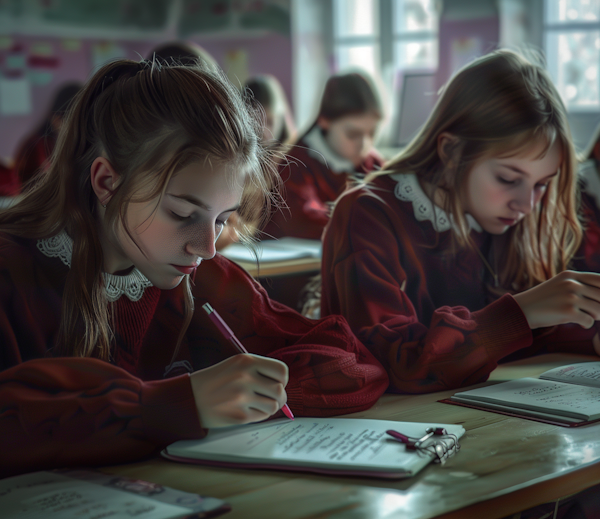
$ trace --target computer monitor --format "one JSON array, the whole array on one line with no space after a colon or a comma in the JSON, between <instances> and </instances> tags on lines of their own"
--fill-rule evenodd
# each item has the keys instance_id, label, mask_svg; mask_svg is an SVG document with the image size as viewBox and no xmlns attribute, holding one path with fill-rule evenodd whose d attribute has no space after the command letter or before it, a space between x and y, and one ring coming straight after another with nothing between
<instances>
[{"instance_id":1,"label":"computer monitor","mask_svg":"<svg viewBox=\"0 0 600 519\"><path fill-rule=\"evenodd\" d=\"M437 100L437 95L434 72L416 72L412 73L404 73L402 81L402 87L400 93L400 103L398 108L395 145L401 147L406 146L426 121Z\"/></svg>"}]
</instances>

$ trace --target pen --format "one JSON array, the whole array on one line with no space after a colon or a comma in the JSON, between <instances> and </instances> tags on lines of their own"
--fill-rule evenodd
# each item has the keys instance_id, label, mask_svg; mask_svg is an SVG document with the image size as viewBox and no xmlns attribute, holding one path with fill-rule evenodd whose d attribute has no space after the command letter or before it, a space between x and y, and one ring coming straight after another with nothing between
<instances>
[{"instance_id":1,"label":"pen","mask_svg":"<svg viewBox=\"0 0 600 519\"><path fill-rule=\"evenodd\" d=\"M233 332L214 308L209 303L205 303L202 308L205 310L209 317L223 335L234 344L237 349L242 353L249 353L243 345L234 334ZM294 416L287 404L285 404L281 409L287 417L293 420Z\"/></svg>"}]
</instances>

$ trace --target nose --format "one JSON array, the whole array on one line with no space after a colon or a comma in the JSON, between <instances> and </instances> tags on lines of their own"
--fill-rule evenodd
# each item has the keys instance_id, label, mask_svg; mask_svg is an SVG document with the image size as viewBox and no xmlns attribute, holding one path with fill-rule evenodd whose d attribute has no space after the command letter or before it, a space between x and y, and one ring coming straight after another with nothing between
<instances>
[{"instance_id":1,"label":"nose","mask_svg":"<svg viewBox=\"0 0 600 519\"><path fill-rule=\"evenodd\" d=\"M525 215L529 214L533 209L537 201L536 193L534 189L527 187L525 187L517 193L517 195L509 204L510 210L516 211Z\"/></svg>"},{"instance_id":2,"label":"nose","mask_svg":"<svg viewBox=\"0 0 600 519\"><path fill-rule=\"evenodd\" d=\"M216 253L215 243L217 238L214 227L210 226L204 226L200 227L194 226L190 226L189 236L187 236L185 249L187 254L198 257L204 260L212 259Z\"/></svg>"}]
</instances>

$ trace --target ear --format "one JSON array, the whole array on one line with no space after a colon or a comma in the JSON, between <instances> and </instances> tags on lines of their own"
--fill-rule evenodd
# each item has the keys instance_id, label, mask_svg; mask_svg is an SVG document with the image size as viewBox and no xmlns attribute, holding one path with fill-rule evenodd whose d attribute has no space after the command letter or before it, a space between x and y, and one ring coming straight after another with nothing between
<instances>
[{"instance_id":1,"label":"ear","mask_svg":"<svg viewBox=\"0 0 600 519\"><path fill-rule=\"evenodd\" d=\"M106 158L102 157L97 157L93 162L90 169L90 178L91 184L100 204L105 207L112 197L119 180L119 176Z\"/></svg>"},{"instance_id":2,"label":"ear","mask_svg":"<svg viewBox=\"0 0 600 519\"><path fill-rule=\"evenodd\" d=\"M319 116L317 120L317 125L322 129L326 131L329 129L330 123L329 119L324 118L326 117L320 116Z\"/></svg>"},{"instance_id":3,"label":"ear","mask_svg":"<svg viewBox=\"0 0 600 519\"><path fill-rule=\"evenodd\" d=\"M453 167L454 152L455 148L459 141L458 137L448 132L441 132L437 139L437 149L438 155L440 159L445 167Z\"/></svg>"}]
</instances>

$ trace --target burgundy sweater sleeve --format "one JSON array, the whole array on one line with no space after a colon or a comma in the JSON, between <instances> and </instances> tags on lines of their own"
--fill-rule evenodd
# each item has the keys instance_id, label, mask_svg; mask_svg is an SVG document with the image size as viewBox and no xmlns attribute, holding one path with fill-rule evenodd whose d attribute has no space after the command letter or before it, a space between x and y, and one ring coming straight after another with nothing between
<instances>
[{"instance_id":1,"label":"burgundy sweater sleeve","mask_svg":"<svg viewBox=\"0 0 600 519\"><path fill-rule=\"evenodd\" d=\"M202 436L188 374L154 382L145 382L106 362L88 358L56 358L27 361L0 373L0 441L3 447L0 451L0 476L41 469L80 465L104 465L137 460L176 440Z\"/></svg>"},{"instance_id":2,"label":"burgundy sweater sleeve","mask_svg":"<svg viewBox=\"0 0 600 519\"><path fill-rule=\"evenodd\" d=\"M277 238L289 236L310 239L320 239L323 230L328 220L328 208L320 196L318 187L315 182L312 169L314 169L314 159L302 154L298 157L290 156L287 160L287 164L281 166L280 171L283 183L281 193L287 207L278 208L264 230L266 239L272 237Z\"/></svg>"},{"instance_id":3,"label":"burgundy sweater sleeve","mask_svg":"<svg viewBox=\"0 0 600 519\"><path fill-rule=\"evenodd\" d=\"M474 384L485 380L501 358L532 343L532 333L520 308L512 296L508 295L474 313L463 306L435 308L430 324L419 322L418 314L404 288L414 280L409 279L400 261L402 237L398 238L392 227L386 224L387 218L383 204L376 202L374 197L363 196L356 199L345 197L337 208L324 238L322 315L339 313L345 316L359 338L388 370L391 390L408 393L425 393Z\"/></svg>"},{"instance_id":4,"label":"burgundy sweater sleeve","mask_svg":"<svg viewBox=\"0 0 600 519\"><path fill-rule=\"evenodd\" d=\"M385 390L388 384L388 379L384 369L374 357L354 336L344 318L335 316L317 321L308 320L295 311L269 298L264 289L238 266L218 255L214 260L201 264L196 276L194 292L196 304L196 314L188 336L196 333L200 341L212 335L216 343L224 343L216 329L200 308L207 301L216 308L250 353L267 356L281 360L289 366L290 377L286 390L290 407L297 416L327 416L364 410L372 406ZM188 337L193 345L194 338Z\"/></svg>"}]
</instances>

